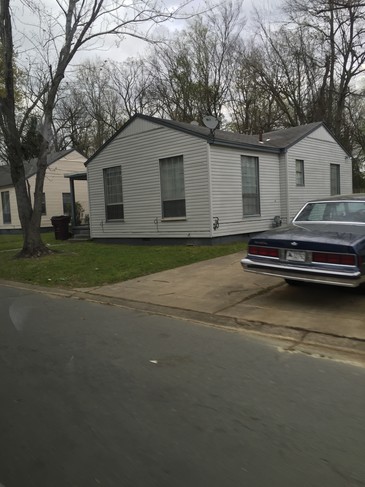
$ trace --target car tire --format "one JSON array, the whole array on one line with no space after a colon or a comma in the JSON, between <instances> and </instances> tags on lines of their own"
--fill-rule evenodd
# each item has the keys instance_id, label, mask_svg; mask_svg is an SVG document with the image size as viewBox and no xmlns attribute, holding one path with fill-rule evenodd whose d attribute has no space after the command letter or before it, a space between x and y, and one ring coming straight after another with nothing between
<instances>
[{"instance_id":1,"label":"car tire","mask_svg":"<svg viewBox=\"0 0 365 487\"><path fill-rule=\"evenodd\" d=\"M288 285L293 286L302 286L303 284L303 282L302 281L298 281L293 279L285 279L285 281Z\"/></svg>"},{"instance_id":2,"label":"car tire","mask_svg":"<svg viewBox=\"0 0 365 487\"><path fill-rule=\"evenodd\" d=\"M365 283L360 284L358 287L353 288L355 294L361 295L364 296L365 294Z\"/></svg>"}]
</instances>

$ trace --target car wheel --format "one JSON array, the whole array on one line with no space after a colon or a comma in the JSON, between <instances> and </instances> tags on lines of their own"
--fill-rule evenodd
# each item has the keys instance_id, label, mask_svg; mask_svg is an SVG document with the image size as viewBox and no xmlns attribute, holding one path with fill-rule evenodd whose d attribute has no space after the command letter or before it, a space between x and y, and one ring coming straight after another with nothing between
<instances>
[{"instance_id":1,"label":"car wheel","mask_svg":"<svg viewBox=\"0 0 365 487\"><path fill-rule=\"evenodd\" d=\"M293 286L302 286L303 284L303 282L302 281L298 281L293 279L285 279L285 281L288 285Z\"/></svg>"},{"instance_id":2,"label":"car wheel","mask_svg":"<svg viewBox=\"0 0 365 487\"><path fill-rule=\"evenodd\" d=\"M358 287L353 288L355 294L361 295L364 296L365 294L365 283L360 284Z\"/></svg>"}]
</instances>

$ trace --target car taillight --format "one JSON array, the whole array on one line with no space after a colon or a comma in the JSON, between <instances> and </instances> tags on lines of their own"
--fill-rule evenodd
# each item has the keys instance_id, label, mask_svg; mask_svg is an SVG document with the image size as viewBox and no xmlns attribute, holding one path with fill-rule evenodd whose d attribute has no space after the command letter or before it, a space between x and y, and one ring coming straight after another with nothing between
<instances>
[{"instance_id":1,"label":"car taillight","mask_svg":"<svg viewBox=\"0 0 365 487\"><path fill-rule=\"evenodd\" d=\"M279 250L276 248L267 247L255 246L250 245L248 248L248 253L254 255L264 256L271 257L279 257Z\"/></svg>"},{"instance_id":2,"label":"car taillight","mask_svg":"<svg viewBox=\"0 0 365 487\"><path fill-rule=\"evenodd\" d=\"M334 264L349 265L353 266L356 265L356 256L352 254L342 254L332 253L316 252L312 252L312 262L329 263Z\"/></svg>"}]
</instances>

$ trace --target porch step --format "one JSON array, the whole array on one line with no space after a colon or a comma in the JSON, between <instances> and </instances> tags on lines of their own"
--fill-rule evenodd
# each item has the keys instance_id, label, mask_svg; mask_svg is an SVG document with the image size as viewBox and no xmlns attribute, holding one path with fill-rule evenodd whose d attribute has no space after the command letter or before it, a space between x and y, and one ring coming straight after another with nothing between
<instances>
[{"instance_id":1,"label":"porch step","mask_svg":"<svg viewBox=\"0 0 365 487\"><path fill-rule=\"evenodd\" d=\"M72 232L73 236L68 240L72 241L85 241L90 240L90 231L89 226L85 225L80 225L82 226L76 226L72 228Z\"/></svg>"}]
</instances>

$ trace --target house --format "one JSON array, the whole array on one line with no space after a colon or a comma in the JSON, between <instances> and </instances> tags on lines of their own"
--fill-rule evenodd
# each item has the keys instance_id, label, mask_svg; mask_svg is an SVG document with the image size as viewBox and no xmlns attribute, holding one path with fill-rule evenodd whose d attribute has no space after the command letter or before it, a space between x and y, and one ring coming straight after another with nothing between
<instances>
[{"instance_id":1,"label":"house","mask_svg":"<svg viewBox=\"0 0 365 487\"><path fill-rule=\"evenodd\" d=\"M44 182L41 225L41 229L51 229L52 225L51 220L52 216L57 216L65 214L71 214L72 204L72 198L70 186L70 181L66 176L71 173L85 171L84 163L87 159L75 150L71 149L56 153L49 156L47 163L48 165ZM1 211L0 220L0 233L18 233L21 229L17 206L15 190L11 180L10 169L8 165L0 166L0 207ZM86 181L75 181L75 192L77 199L79 208L83 207L84 213L88 213L88 190ZM33 201L36 176L36 160L24 163L30 194Z\"/></svg>"},{"instance_id":2,"label":"house","mask_svg":"<svg viewBox=\"0 0 365 487\"><path fill-rule=\"evenodd\" d=\"M352 192L352 159L323 123L319 122L255 136L212 130L206 127L136 114L86 162L90 204L90 232L93 239L142 242L147 240L197 243L227 240L266 230L282 222L289 222L308 199L334 194Z\"/></svg>"}]
</instances>

